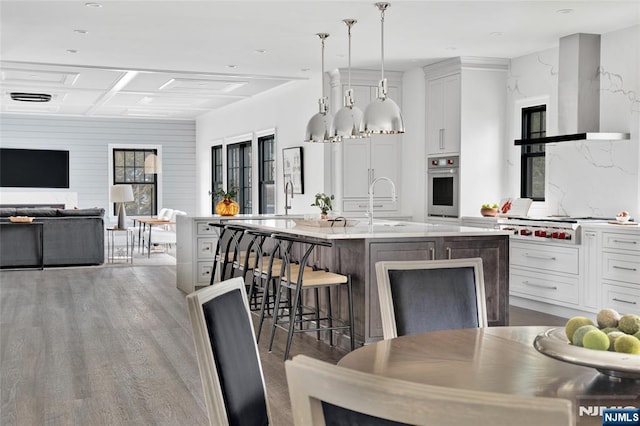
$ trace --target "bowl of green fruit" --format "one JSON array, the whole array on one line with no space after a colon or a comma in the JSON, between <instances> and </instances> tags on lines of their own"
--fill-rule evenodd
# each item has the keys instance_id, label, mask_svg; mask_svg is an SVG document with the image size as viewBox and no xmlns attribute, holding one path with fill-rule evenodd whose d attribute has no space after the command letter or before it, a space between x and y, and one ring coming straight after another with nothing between
<instances>
[{"instance_id":1,"label":"bowl of green fruit","mask_svg":"<svg viewBox=\"0 0 640 426\"><path fill-rule=\"evenodd\" d=\"M481 207L481 215L484 217L495 217L498 212L499 205L495 204L483 204Z\"/></svg>"},{"instance_id":2,"label":"bowl of green fruit","mask_svg":"<svg viewBox=\"0 0 640 426\"><path fill-rule=\"evenodd\" d=\"M620 379L629 379L640 380L640 315L634 314L621 315L613 309L603 309L598 312L595 322L586 317L576 316L569 319L564 328L552 328L536 336L534 343L534 347L543 354L562 361L594 368L598 371L608 376Z\"/></svg>"}]
</instances>

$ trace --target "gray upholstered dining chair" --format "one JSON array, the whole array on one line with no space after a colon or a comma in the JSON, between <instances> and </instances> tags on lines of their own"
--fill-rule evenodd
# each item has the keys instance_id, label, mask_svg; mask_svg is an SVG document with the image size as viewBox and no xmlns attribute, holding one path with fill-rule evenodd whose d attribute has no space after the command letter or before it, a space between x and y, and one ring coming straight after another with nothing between
<instances>
[{"instance_id":1,"label":"gray upholstered dining chair","mask_svg":"<svg viewBox=\"0 0 640 426\"><path fill-rule=\"evenodd\" d=\"M285 362L285 366L295 426L352 425L358 424L375 425L397 425L402 424L421 425L456 426L472 424L476 426L540 426L570 426L576 424L571 401L565 399L514 395L434 386L371 374L338 366L302 355L298 355Z\"/></svg>"},{"instance_id":2,"label":"gray upholstered dining chair","mask_svg":"<svg viewBox=\"0 0 640 426\"><path fill-rule=\"evenodd\" d=\"M246 293L245 284L242 278L237 277L206 287L186 296L199 368L210 424L218 426L231 425L269 425L270 416L265 383Z\"/></svg>"},{"instance_id":3,"label":"gray upholstered dining chair","mask_svg":"<svg viewBox=\"0 0 640 426\"><path fill-rule=\"evenodd\" d=\"M482 259L478 258L465 259L401 261L381 261L376 263L376 272L384 340L403 335L449 329L484 327L488 326L482 264Z\"/></svg>"}]
</instances>

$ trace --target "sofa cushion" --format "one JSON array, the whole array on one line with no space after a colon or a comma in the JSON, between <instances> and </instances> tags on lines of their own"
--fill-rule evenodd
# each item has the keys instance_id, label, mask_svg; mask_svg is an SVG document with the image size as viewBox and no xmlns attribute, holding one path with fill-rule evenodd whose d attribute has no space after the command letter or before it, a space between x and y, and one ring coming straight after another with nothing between
<instances>
[{"instance_id":1,"label":"sofa cushion","mask_svg":"<svg viewBox=\"0 0 640 426\"><path fill-rule=\"evenodd\" d=\"M16 216L16 208L10 208L6 207L8 208L0 208L0 217L5 217Z\"/></svg>"},{"instance_id":2,"label":"sofa cushion","mask_svg":"<svg viewBox=\"0 0 640 426\"><path fill-rule=\"evenodd\" d=\"M19 216L42 217L53 217L57 216L57 209L49 208L16 208L16 215Z\"/></svg>"},{"instance_id":3,"label":"sofa cushion","mask_svg":"<svg viewBox=\"0 0 640 426\"><path fill-rule=\"evenodd\" d=\"M75 209L61 209L57 210L57 216L96 216L103 217L105 212L104 208L99 208L95 208Z\"/></svg>"}]
</instances>

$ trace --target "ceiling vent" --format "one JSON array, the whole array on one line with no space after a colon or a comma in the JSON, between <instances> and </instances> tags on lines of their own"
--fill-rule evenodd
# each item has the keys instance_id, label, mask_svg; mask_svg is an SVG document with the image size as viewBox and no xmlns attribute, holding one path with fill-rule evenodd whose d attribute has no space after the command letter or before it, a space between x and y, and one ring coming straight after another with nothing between
<instances>
[{"instance_id":1,"label":"ceiling vent","mask_svg":"<svg viewBox=\"0 0 640 426\"><path fill-rule=\"evenodd\" d=\"M11 92L10 95L11 99L15 101L26 102L49 102L52 97L50 94L34 93Z\"/></svg>"}]
</instances>

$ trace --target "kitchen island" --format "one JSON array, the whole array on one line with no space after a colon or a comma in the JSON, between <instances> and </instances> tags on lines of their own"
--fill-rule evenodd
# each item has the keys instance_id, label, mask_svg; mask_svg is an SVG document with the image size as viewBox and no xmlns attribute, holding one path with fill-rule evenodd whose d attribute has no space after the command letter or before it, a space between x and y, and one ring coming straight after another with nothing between
<instances>
[{"instance_id":1,"label":"kitchen island","mask_svg":"<svg viewBox=\"0 0 640 426\"><path fill-rule=\"evenodd\" d=\"M509 244L508 233L503 231L460 226L396 221L376 220L371 228L364 219L355 226L341 227L338 221L334 227L303 226L288 218L279 217L267 219L246 218L233 220L247 227L270 232L297 235L331 241L333 247L317 247L308 264L351 275L353 284L356 343L368 343L382 339L382 329L375 271L375 263L382 260L418 260L481 257L483 262L488 321L490 325L508 325L508 286ZM339 306L341 315L347 316L346 306ZM346 302L346 295L333 299ZM221 218L209 218L208 222L215 222ZM180 222L177 229L180 235Z\"/></svg>"}]
</instances>

